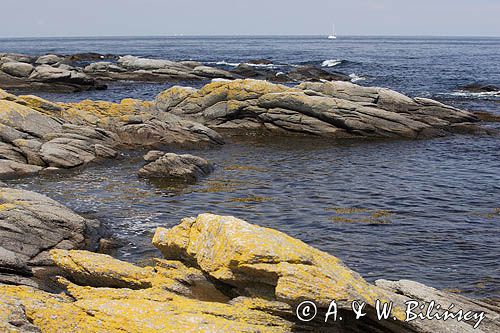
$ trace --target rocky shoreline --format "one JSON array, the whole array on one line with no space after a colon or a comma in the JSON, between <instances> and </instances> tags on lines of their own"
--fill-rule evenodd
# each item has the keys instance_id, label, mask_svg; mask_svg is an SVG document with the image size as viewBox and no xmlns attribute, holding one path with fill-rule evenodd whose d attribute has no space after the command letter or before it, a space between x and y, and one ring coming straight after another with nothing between
<instances>
[{"instance_id":1,"label":"rocky shoreline","mask_svg":"<svg viewBox=\"0 0 500 333\"><path fill-rule=\"evenodd\" d=\"M205 214L185 219L175 228L157 230L152 242L164 256L143 267L93 252L103 248L103 232L99 221L82 217L53 200L31 191L13 189L0 182L0 330L11 332L174 332L180 331L241 332L367 331L374 332L497 332L500 328L500 311L498 307L434 289L411 281L379 281L372 285L336 258L275 230L259 227L236 218ZM161 148L165 151L150 151L145 157L145 166L136 172L142 177L192 182L213 171L210 162L195 156L168 154L168 146L218 146L231 136L250 135L323 137L329 140L422 139L459 133L489 133L474 114L429 99L408 97L389 89L359 86L345 81L303 82L293 87L260 80L238 78L232 73L221 81L222 73L190 64L181 64L191 69L191 74L218 78L199 89L176 86L161 93L152 101L129 99L114 103L87 100L76 103L55 103L32 95L16 96L0 89L0 180L81 167L107 159L118 158L122 149ZM451 304L465 311L484 312L486 317L476 331L473 322L424 320L404 321L404 305L409 299L422 302L439 301L443 310ZM302 301L313 301L324 314L332 300L337 300L344 321L326 323L320 319L303 322L294 313ZM134 69L155 66L174 67L179 65L124 56L117 60L121 68ZM377 299L392 301L394 306L390 319L377 321L374 306ZM118 81L125 73L102 63L85 71L91 73L104 66L101 75ZM366 316L356 321L350 305L354 300L368 303ZM16 61L54 67L55 58L25 60L20 56ZM165 71L154 74L172 77L180 74Z\"/></svg>"},{"instance_id":2,"label":"rocky shoreline","mask_svg":"<svg viewBox=\"0 0 500 333\"><path fill-rule=\"evenodd\" d=\"M313 332L335 330L339 332L367 331L376 332L497 332L500 327L500 308L495 306L437 290L412 281L389 282L381 280L372 285L347 267L338 259L275 230L259 227L232 217L203 214L195 218L186 218L177 226L171 229L158 228L152 241L165 258L154 260L154 265L142 267L114 259L108 255L72 250L82 246L65 240L45 250L57 269L47 276L63 292L57 293L41 290L26 275L26 262L0 261L2 276L12 277L0 283L0 330L12 332L151 332L205 331L216 332ZM417 301L428 306L432 299L445 309L452 304L464 311L481 312L485 315L478 330L473 329L475 322L425 320L405 321L405 301ZM333 299L337 302L338 312L345 320L325 322L321 319L302 321L294 314L295 308L305 300L313 301L321 313L326 313ZM375 304L377 299L394 303L390 319L377 321L374 305L366 307L366 316L357 321L350 305L355 301ZM3 203L0 212L2 224L12 226L12 216L27 210L22 204ZM15 191L3 188L0 193L3 202L7 196L15 197ZM0 247L4 253L15 244L6 243L3 236ZM29 192L36 202L47 199ZM59 222L63 227L71 222ZM16 280L11 276L24 276Z\"/></svg>"},{"instance_id":3,"label":"rocky shoreline","mask_svg":"<svg viewBox=\"0 0 500 333\"><path fill-rule=\"evenodd\" d=\"M174 61L163 59L151 59L138 57L130 55L120 56L108 54L104 55L92 53L65 55L49 54L38 56L8 53L0 53L0 88L21 91L75 92L90 90L102 90L107 89L108 84L121 81L132 82L204 82L214 79L235 79L248 78L265 80L284 83L296 83L304 81L316 81L325 80L348 81L352 79L347 75L339 72L327 71L311 65L303 65L280 71L270 66L266 60L257 60L246 63L240 64L233 70L227 70L220 68L206 65L196 61Z\"/></svg>"}]
</instances>

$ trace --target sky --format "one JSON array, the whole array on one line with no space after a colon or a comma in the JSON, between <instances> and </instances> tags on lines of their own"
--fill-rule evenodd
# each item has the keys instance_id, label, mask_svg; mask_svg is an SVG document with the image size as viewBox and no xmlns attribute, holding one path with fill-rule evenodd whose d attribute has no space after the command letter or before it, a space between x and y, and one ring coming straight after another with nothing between
<instances>
[{"instance_id":1,"label":"sky","mask_svg":"<svg viewBox=\"0 0 500 333\"><path fill-rule=\"evenodd\" d=\"M500 0L253 0L249 1L227 0L81 0L77 1L65 0L20 0L0 2L0 37L60 37L83 36L164 36L180 34L187 35L318 35L329 34L334 22L338 35L474 36L500 36Z\"/></svg>"}]
</instances>

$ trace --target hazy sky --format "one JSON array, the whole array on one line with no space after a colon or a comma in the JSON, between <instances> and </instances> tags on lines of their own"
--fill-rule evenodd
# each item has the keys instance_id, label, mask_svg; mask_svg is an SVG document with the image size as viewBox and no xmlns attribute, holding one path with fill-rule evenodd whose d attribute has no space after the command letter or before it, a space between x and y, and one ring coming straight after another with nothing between
<instances>
[{"instance_id":1,"label":"hazy sky","mask_svg":"<svg viewBox=\"0 0 500 333\"><path fill-rule=\"evenodd\" d=\"M328 34L334 21L339 35L435 35L500 36L500 0L253 0L249 1L221 0L196 1L192 0L45 0L13 0L0 3L1 16L0 23L0 37L51 36L124 36L185 34L190 35L229 35L242 34L265 35L271 34L288 35L309 35Z\"/></svg>"}]
</instances>

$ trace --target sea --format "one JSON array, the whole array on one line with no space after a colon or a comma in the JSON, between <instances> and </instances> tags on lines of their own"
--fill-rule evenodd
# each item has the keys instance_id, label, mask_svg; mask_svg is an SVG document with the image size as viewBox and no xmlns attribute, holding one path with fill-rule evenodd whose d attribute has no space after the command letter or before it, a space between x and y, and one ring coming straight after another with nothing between
<instances>
[{"instance_id":1,"label":"sea","mask_svg":"<svg viewBox=\"0 0 500 333\"><path fill-rule=\"evenodd\" d=\"M145 151L124 151L121 159L58 175L11 180L14 186L43 193L84 215L101 220L120 246L113 252L118 258L138 263L160 254L150 243L155 228L175 226L181 218L205 212L235 216L256 224L277 229L339 258L369 281L380 279L409 279L476 298L500 298L500 136L489 135L458 135L419 141L400 141L338 142L313 138L274 139L254 137L228 140L227 145L209 149L171 149L175 152L195 154L206 158L216 165L216 172L194 185L176 186L149 182L136 176L136 172L144 163L141 158ZM484 111L500 115L500 92L470 93L461 89L465 84L478 83L500 86L500 38L440 37L375 37L341 36L336 40L329 40L324 36L228 36L224 37L179 36L173 37L40 38L0 39L0 51L38 55L50 53L65 54L92 52L175 60L194 60L229 70L249 60L266 59L271 61L270 67L278 69L308 64L350 75L353 82L362 85L387 87L414 97L427 97L470 111ZM86 99L117 101L129 97L149 100L175 83L143 83L123 82L110 85L108 90L67 94L37 93L43 97L56 101L75 101ZM206 82L177 82L175 84L199 87ZM500 131L500 123L484 123L485 127Z\"/></svg>"}]
</instances>

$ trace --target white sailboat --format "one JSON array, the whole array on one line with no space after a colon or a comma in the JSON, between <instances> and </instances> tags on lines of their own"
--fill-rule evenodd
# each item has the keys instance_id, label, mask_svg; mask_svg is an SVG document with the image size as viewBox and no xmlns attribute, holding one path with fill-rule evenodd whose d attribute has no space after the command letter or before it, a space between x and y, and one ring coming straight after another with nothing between
<instances>
[{"instance_id":1,"label":"white sailboat","mask_svg":"<svg viewBox=\"0 0 500 333\"><path fill-rule=\"evenodd\" d=\"M333 27L332 34L328 36L328 39L337 39L337 38L335 30L335 25L333 25Z\"/></svg>"}]
</instances>

